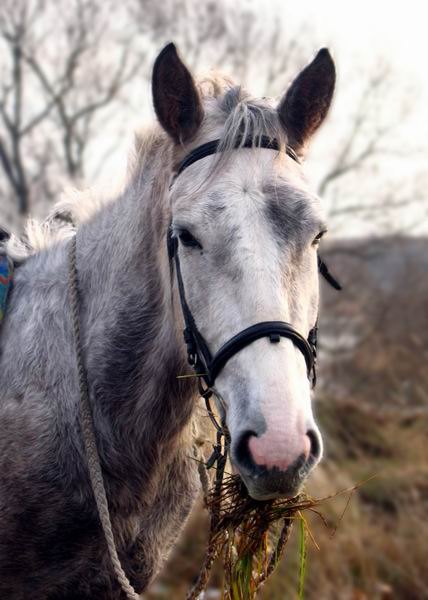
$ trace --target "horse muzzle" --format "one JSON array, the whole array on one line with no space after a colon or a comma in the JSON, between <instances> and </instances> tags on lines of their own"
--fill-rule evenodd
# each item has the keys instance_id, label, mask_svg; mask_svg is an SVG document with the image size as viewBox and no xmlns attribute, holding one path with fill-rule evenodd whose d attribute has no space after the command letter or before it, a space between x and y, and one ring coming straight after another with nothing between
<instances>
[{"instance_id":1,"label":"horse muzzle","mask_svg":"<svg viewBox=\"0 0 428 600\"><path fill-rule=\"evenodd\" d=\"M295 496L299 491L303 483L309 474L320 461L322 454L322 440L318 430L312 429L302 436L295 447L282 456L276 454L269 441L257 436L254 432L245 432L239 435L236 443L232 442L231 451L231 458L233 466L238 472L247 488L249 495L256 500L266 500L278 498L287 498Z\"/></svg>"}]
</instances>

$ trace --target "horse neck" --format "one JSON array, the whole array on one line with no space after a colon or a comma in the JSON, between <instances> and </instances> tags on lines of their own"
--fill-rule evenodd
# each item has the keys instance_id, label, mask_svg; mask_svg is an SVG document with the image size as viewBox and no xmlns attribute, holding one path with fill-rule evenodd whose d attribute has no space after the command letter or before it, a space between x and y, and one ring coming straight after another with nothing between
<instances>
[{"instance_id":1,"label":"horse neck","mask_svg":"<svg viewBox=\"0 0 428 600\"><path fill-rule=\"evenodd\" d=\"M171 445L179 443L190 419L192 409L193 383L176 377L186 370L184 345L178 335L176 296L173 301L172 274L167 254L166 235L170 217L167 202L167 179L153 167L135 179L121 198L104 209L90 222L80 228L77 234L77 261L82 300L82 326L90 390L101 455L109 470L115 468L146 472L159 461L162 451L171 453Z\"/></svg>"}]
</instances>

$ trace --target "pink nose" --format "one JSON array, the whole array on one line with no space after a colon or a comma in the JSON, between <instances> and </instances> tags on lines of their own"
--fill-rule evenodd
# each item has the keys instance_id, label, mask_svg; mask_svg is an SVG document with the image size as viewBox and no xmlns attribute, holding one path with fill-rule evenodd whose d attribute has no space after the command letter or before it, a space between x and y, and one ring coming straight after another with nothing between
<instances>
[{"instance_id":1,"label":"pink nose","mask_svg":"<svg viewBox=\"0 0 428 600\"><path fill-rule=\"evenodd\" d=\"M300 434L289 435L285 434L279 437L270 435L269 430L259 437L251 436L248 441L248 446L252 459L257 466L264 466L269 469L276 467L281 471L285 471L303 455L305 461L309 458L311 451L311 438L306 434Z\"/></svg>"}]
</instances>

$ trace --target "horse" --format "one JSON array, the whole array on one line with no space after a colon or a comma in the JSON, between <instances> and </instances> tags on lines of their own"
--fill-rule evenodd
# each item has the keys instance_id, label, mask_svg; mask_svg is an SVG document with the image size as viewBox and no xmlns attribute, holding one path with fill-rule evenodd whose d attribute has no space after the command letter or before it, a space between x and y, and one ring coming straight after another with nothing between
<instances>
[{"instance_id":1,"label":"horse","mask_svg":"<svg viewBox=\"0 0 428 600\"><path fill-rule=\"evenodd\" d=\"M153 105L158 120L136 137L125 183L114 198L101 198L91 193L71 195L57 205L45 224L30 223L25 242L12 237L5 247L17 264L0 337L0 598L11 600L121 599L125 597L112 571L90 482L79 417L79 380L74 344L68 272L70 244L75 240L82 342L96 440L117 548L124 570L138 593L147 588L167 557L188 516L199 490L197 465L192 452L198 377L192 377L182 333L185 322L181 298L212 354L233 335L260 322L287 321L303 340L316 325L319 300L317 246L327 227L321 202L306 180L302 166L310 139L326 117L335 87L335 67L328 49L321 49L311 63L302 70L280 100L256 98L219 73L196 81L171 43L157 55L152 74ZM296 337L281 335L260 336L233 353L212 382L221 414L230 434L230 455L233 471L242 477L249 494L259 500L293 495L322 458L322 439L313 415L306 356L296 342Z\"/></svg>"}]
</instances>

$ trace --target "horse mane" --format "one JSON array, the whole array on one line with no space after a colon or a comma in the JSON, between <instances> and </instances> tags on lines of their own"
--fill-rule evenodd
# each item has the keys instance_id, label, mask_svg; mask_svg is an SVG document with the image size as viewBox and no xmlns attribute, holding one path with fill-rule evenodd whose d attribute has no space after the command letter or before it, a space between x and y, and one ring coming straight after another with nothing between
<instances>
[{"instance_id":1,"label":"horse mane","mask_svg":"<svg viewBox=\"0 0 428 600\"><path fill-rule=\"evenodd\" d=\"M97 192L95 188L81 190L70 188L64 191L61 198L53 207L46 219L42 221L31 218L27 220L23 234L19 236L13 233L4 245L7 254L18 263L35 254L72 237L80 224L88 220L108 202L108 198Z\"/></svg>"},{"instance_id":2,"label":"horse mane","mask_svg":"<svg viewBox=\"0 0 428 600\"><path fill-rule=\"evenodd\" d=\"M94 187L82 190L71 188L66 189L45 220L28 219L23 236L12 235L4 245L6 252L17 262L22 261L30 256L72 237L79 225L89 220L105 206L116 199L128 184L144 185L143 174L148 164L154 160L159 161L158 167L165 170L165 156L172 160L170 143L166 135L157 123L136 132L128 163L127 176L122 184L113 191ZM251 135L255 148L260 145L262 137L279 140L280 147L286 146L286 136L272 99L252 97L245 89L234 83L232 79L216 71L212 71L208 74L198 79L197 86L204 104L206 116L201 127L201 136L212 139L215 131L221 126L220 142L217 160L213 164L213 173L218 171L227 161L233 150L244 144L246 138Z\"/></svg>"}]
</instances>

